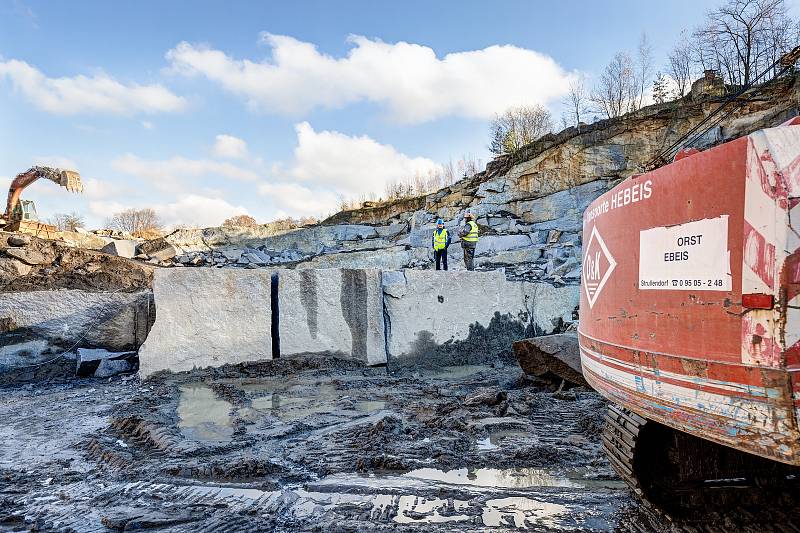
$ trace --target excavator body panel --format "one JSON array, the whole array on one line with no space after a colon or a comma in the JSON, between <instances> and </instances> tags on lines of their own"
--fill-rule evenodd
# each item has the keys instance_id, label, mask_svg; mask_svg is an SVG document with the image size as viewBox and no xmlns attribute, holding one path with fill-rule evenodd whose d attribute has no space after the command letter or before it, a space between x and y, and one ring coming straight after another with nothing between
<instances>
[{"instance_id":1,"label":"excavator body panel","mask_svg":"<svg viewBox=\"0 0 800 533\"><path fill-rule=\"evenodd\" d=\"M764 130L681 159L656 170L630 178L594 201L584 213L584 245L579 336L582 364L586 380L604 396L647 419L728 447L789 464L800 465L800 190L800 125L786 125Z\"/></svg>"}]
</instances>

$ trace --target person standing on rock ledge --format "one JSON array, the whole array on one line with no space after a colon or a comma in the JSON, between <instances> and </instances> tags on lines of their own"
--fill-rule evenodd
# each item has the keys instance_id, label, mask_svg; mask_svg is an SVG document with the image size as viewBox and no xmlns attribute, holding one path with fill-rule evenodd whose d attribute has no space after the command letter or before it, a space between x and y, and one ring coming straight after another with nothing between
<instances>
[{"instance_id":1,"label":"person standing on rock ledge","mask_svg":"<svg viewBox=\"0 0 800 533\"><path fill-rule=\"evenodd\" d=\"M465 265L468 271L474 271L474 261L475 251L478 240L478 226L474 219L473 214L468 209L464 215L465 222L459 232L461 239Z\"/></svg>"},{"instance_id":2,"label":"person standing on rock ledge","mask_svg":"<svg viewBox=\"0 0 800 533\"><path fill-rule=\"evenodd\" d=\"M440 271L440 263L443 263L443 268L446 272L448 269L447 258L448 248L451 242L451 239L448 230L444 226L443 220L441 218L437 220L436 226L437 226L433 233L432 240L432 244L435 262L435 269Z\"/></svg>"}]
</instances>

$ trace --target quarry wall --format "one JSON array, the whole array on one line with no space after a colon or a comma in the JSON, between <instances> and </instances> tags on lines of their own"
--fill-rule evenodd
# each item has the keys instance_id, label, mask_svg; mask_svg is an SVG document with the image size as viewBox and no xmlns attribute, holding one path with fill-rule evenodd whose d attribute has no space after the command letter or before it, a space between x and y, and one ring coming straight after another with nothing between
<instances>
[{"instance_id":1,"label":"quarry wall","mask_svg":"<svg viewBox=\"0 0 800 533\"><path fill-rule=\"evenodd\" d=\"M339 268L367 268L389 270L432 268L429 245L436 219L441 217L451 231L461 224L465 208L475 212L481 235L475 261L477 271L502 270L507 279L546 283L558 286L579 284L583 240L581 215L591 201L627 177L640 172L651 159L719 106L719 98L699 92L674 102L650 106L618 118L572 128L542 138L515 153L501 156L488 163L486 170L430 194L339 212L320 224L277 232L265 226L250 228L226 227L176 231L166 238L177 249L176 264L211 264L228 267ZM755 99L747 102L694 144L701 149L780 123L797 114L800 89L797 77L787 77L772 85ZM454 232L454 243L448 251L451 270L464 270L460 243Z\"/></svg>"}]
</instances>

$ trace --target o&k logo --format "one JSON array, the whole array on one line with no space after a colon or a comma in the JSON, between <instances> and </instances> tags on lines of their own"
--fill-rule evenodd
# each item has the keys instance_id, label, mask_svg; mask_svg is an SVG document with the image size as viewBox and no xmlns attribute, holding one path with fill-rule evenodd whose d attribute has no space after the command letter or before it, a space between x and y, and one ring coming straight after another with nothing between
<instances>
[{"instance_id":1,"label":"o&k logo","mask_svg":"<svg viewBox=\"0 0 800 533\"><path fill-rule=\"evenodd\" d=\"M583 278L582 282L590 308L592 308L604 286L610 277L617 264L600 235L595 225L592 231L584 256L582 271Z\"/></svg>"}]
</instances>

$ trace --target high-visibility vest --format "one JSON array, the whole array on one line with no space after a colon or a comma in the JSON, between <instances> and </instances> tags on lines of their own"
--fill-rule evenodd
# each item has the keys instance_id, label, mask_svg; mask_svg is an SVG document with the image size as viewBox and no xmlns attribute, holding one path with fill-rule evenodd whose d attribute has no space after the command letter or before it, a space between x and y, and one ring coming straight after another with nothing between
<instances>
[{"instance_id":1,"label":"high-visibility vest","mask_svg":"<svg viewBox=\"0 0 800 533\"><path fill-rule=\"evenodd\" d=\"M433 239L433 250L443 250L445 249L448 236L448 233L446 229L444 229L440 232L438 230L434 230Z\"/></svg>"},{"instance_id":2,"label":"high-visibility vest","mask_svg":"<svg viewBox=\"0 0 800 533\"><path fill-rule=\"evenodd\" d=\"M470 230L467 235L463 237L463 241L468 242L477 243L478 239L478 225L473 221L471 220L466 223L470 226Z\"/></svg>"}]
</instances>

